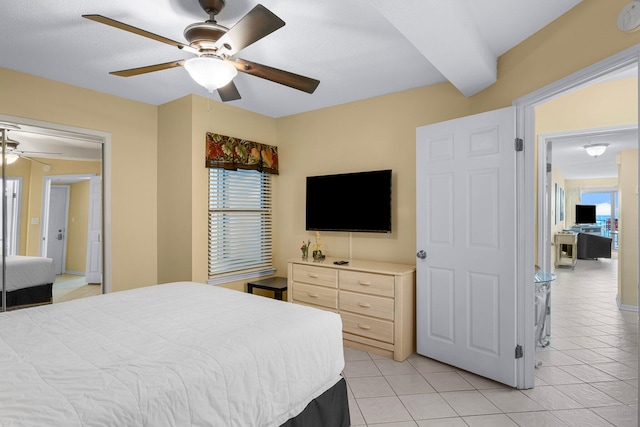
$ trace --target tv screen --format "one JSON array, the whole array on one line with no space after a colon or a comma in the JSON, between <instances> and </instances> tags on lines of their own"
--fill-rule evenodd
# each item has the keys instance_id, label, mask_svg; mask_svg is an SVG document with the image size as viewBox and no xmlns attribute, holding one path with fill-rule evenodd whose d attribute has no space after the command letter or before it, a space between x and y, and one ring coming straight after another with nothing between
<instances>
[{"instance_id":1,"label":"tv screen","mask_svg":"<svg viewBox=\"0 0 640 427\"><path fill-rule=\"evenodd\" d=\"M337 231L382 232L387 233L391 232L391 220L392 170L387 170L374 171L307 177L306 188L306 229L318 231Z\"/></svg>"},{"instance_id":2,"label":"tv screen","mask_svg":"<svg viewBox=\"0 0 640 427\"><path fill-rule=\"evenodd\" d=\"M594 224L597 222L596 217L596 205L576 205L575 210L575 218L576 224Z\"/></svg>"}]
</instances>

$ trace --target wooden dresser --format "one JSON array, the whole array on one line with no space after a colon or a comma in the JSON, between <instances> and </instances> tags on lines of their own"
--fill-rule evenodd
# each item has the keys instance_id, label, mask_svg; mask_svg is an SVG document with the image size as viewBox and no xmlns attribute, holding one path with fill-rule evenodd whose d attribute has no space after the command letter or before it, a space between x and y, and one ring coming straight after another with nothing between
<instances>
[{"instance_id":1,"label":"wooden dresser","mask_svg":"<svg viewBox=\"0 0 640 427\"><path fill-rule=\"evenodd\" d=\"M327 258L323 262L305 261L298 259L290 260L288 266L288 301L311 306L340 313L343 323L343 337L345 346L366 351L401 361L415 352L415 266L362 260L350 260L348 265L335 265L336 258Z\"/></svg>"}]
</instances>

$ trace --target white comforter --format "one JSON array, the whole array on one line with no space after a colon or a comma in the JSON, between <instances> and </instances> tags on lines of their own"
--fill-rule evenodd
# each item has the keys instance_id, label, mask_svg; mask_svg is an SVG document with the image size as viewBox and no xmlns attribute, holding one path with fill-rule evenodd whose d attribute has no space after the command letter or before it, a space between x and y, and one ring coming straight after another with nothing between
<instances>
[{"instance_id":1,"label":"white comforter","mask_svg":"<svg viewBox=\"0 0 640 427\"><path fill-rule=\"evenodd\" d=\"M6 290L7 292L39 285L49 284L55 282L55 268L53 259L41 257L23 256L12 256L10 255L6 257L7 267L6 275L7 279L7 285ZM0 273L0 291L2 286L2 276Z\"/></svg>"},{"instance_id":2,"label":"white comforter","mask_svg":"<svg viewBox=\"0 0 640 427\"><path fill-rule=\"evenodd\" d=\"M230 290L194 283L182 282L138 289L0 314L0 425L53 426L276 426L302 411L308 403L338 381L343 365L341 319L337 314Z\"/></svg>"}]
</instances>

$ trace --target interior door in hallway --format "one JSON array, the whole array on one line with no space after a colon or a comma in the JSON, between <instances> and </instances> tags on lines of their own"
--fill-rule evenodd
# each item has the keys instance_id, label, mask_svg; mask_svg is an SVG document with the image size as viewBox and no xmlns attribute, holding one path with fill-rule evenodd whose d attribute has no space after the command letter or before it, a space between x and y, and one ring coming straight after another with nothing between
<instances>
[{"instance_id":1,"label":"interior door in hallway","mask_svg":"<svg viewBox=\"0 0 640 427\"><path fill-rule=\"evenodd\" d=\"M87 283L102 283L102 226L101 203L101 176L94 176L90 178L90 194L88 220L88 240L87 244L86 277Z\"/></svg>"},{"instance_id":2,"label":"interior door in hallway","mask_svg":"<svg viewBox=\"0 0 640 427\"><path fill-rule=\"evenodd\" d=\"M416 218L418 259L417 264L417 347L418 353L511 386L516 387L516 202L515 108L499 110L417 128L416 162Z\"/></svg>"},{"instance_id":3,"label":"interior door in hallway","mask_svg":"<svg viewBox=\"0 0 640 427\"><path fill-rule=\"evenodd\" d=\"M54 259L55 270L56 274L64 274L65 266L66 239L69 191L69 186L51 186L49 204L49 218L47 230L47 257Z\"/></svg>"}]
</instances>

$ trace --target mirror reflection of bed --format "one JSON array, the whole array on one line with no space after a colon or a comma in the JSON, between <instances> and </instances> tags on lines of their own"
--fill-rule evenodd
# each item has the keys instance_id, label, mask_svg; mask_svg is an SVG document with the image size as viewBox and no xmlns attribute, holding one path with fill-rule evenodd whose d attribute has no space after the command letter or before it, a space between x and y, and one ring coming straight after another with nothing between
<instances>
[{"instance_id":1,"label":"mirror reflection of bed","mask_svg":"<svg viewBox=\"0 0 640 427\"><path fill-rule=\"evenodd\" d=\"M82 135L49 130L22 124L20 131L11 131L8 136L20 142L20 149L34 153L19 157L14 163L7 165L4 177L7 183L6 214L6 265L7 309L12 310L44 304L56 303L94 295L102 294L101 273L102 258L101 249L101 203L102 145Z\"/></svg>"}]
</instances>

